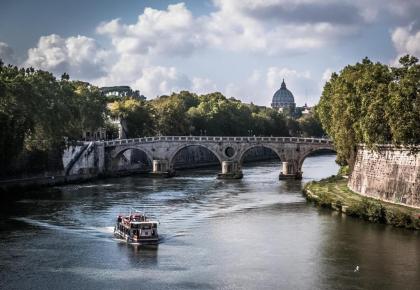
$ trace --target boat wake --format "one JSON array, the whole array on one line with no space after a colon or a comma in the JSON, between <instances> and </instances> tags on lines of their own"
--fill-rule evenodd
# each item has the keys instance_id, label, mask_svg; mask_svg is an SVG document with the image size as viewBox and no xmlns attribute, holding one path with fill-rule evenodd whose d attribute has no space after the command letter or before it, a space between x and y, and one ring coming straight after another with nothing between
<instances>
[{"instance_id":1,"label":"boat wake","mask_svg":"<svg viewBox=\"0 0 420 290\"><path fill-rule=\"evenodd\" d=\"M17 217L12 220L23 222L30 225L55 231L83 236L95 239L99 239L103 241L109 241L112 239L108 239L109 235L108 234L113 232L113 227L103 227L99 228L95 227L83 226L77 228L68 226L54 224L44 221L37 220L29 218L21 217Z\"/></svg>"}]
</instances>

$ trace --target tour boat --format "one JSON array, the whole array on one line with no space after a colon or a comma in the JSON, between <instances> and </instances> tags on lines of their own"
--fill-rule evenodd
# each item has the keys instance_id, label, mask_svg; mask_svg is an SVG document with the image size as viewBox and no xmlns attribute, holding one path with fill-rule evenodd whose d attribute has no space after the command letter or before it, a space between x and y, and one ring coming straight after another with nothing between
<instances>
[{"instance_id":1,"label":"tour boat","mask_svg":"<svg viewBox=\"0 0 420 290\"><path fill-rule=\"evenodd\" d=\"M118 215L116 224L114 228L114 235L118 238L126 240L129 244L136 244L140 245L145 244L157 244L159 239L157 227L159 223L158 221L149 220L149 218L144 214L140 212L135 212L128 215Z\"/></svg>"}]
</instances>

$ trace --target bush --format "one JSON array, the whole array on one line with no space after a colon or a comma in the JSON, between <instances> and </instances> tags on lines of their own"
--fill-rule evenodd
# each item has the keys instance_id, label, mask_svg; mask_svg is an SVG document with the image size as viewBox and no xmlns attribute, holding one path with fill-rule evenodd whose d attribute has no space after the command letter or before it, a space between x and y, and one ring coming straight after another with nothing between
<instances>
[{"instance_id":1,"label":"bush","mask_svg":"<svg viewBox=\"0 0 420 290\"><path fill-rule=\"evenodd\" d=\"M343 204L341 200L337 200L336 203L336 207L341 210L343 205Z\"/></svg>"},{"instance_id":2,"label":"bush","mask_svg":"<svg viewBox=\"0 0 420 290\"><path fill-rule=\"evenodd\" d=\"M382 204L376 201L373 201L365 199L367 200L363 200L363 203L365 208L366 214L365 218L368 220L372 222L380 223L384 223L385 221L386 210L385 209L382 205Z\"/></svg>"},{"instance_id":3,"label":"bush","mask_svg":"<svg viewBox=\"0 0 420 290\"><path fill-rule=\"evenodd\" d=\"M419 230L420 228L420 214L418 217L414 216L414 218L412 215L413 227L413 228Z\"/></svg>"},{"instance_id":4,"label":"bush","mask_svg":"<svg viewBox=\"0 0 420 290\"><path fill-rule=\"evenodd\" d=\"M398 227L413 228L414 226L414 222L412 218L409 214L399 211L395 210L397 211L387 211L386 218L386 222L395 226Z\"/></svg>"},{"instance_id":5,"label":"bush","mask_svg":"<svg viewBox=\"0 0 420 290\"><path fill-rule=\"evenodd\" d=\"M318 204L322 207L329 208L331 208L331 204L333 200L330 195L329 195L326 193L321 193L319 196Z\"/></svg>"},{"instance_id":6,"label":"bush","mask_svg":"<svg viewBox=\"0 0 420 290\"><path fill-rule=\"evenodd\" d=\"M345 166L341 166L338 173L339 176L348 176L350 172L349 166L347 165L343 165Z\"/></svg>"},{"instance_id":7,"label":"bush","mask_svg":"<svg viewBox=\"0 0 420 290\"><path fill-rule=\"evenodd\" d=\"M349 207L347 210L347 213L352 216L356 216L372 222L381 223L386 222L386 211L382 204L376 201L369 200L368 198L363 198L361 202L358 202L351 205Z\"/></svg>"},{"instance_id":8,"label":"bush","mask_svg":"<svg viewBox=\"0 0 420 290\"><path fill-rule=\"evenodd\" d=\"M363 217L364 213L363 214L363 209L360 203L356 202L358 203L353 203L349 205L346 211L347 214L351 216L360 217L360 218Z\"/></svg>"}]
</instances>

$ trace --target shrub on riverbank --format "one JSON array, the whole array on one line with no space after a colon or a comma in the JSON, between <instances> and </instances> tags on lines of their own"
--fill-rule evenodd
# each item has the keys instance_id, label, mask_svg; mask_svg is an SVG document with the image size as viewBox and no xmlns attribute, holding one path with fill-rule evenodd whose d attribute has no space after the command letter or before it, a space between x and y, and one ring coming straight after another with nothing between
<instances>
[{"instance_id":1,"label":"shrub on riverbank","mask_svg":"<svg viewBox=\"0 0 420 290\"><path fill-rule=\"evenodd\" d=\"M350 173L350 169L348 165L343 165L342 167L341 165L338 173L339 176L348 176Z\"/></svg>"},{"instance_id":2,"label":"shrub on riverbank","mask_svg":"<svg viewBox=\"0 0 420 290\"><path fill-rule=\"evenodd\" d=\"M386 221L386 210L384 206L380 202L371 200L367 198L363 198L361 202L354 203L349 206L347 210L347 214L353 216L359 217L363 219L371 222L382 223Z\"/></svg>"},{"instance_id":3,"label":"shrub on riverbank","mask_svg":"<svg viewBox=\"0 0 420 290\"><path fill-rule=\"evenodd\" d=\"M312 201L322 207L331 208L342 212L348 215L360 218L370 222L390 224L396 227L403 227L409 229L420 229L420 209L417 209L390 203L363 196L353 192L347 187L347 180L340 176L334 176L315 182L311 182L305 185L304 192L308 200Z\"/></svg>"}]
</instances>

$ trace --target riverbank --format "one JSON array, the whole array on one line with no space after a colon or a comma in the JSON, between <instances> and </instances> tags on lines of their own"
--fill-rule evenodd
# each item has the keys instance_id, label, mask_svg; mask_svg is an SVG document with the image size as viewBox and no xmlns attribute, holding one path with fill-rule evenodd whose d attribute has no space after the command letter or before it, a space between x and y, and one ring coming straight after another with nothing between
<instances>
[{"instance_id":1,"label":"riverbank","mask_svg":"<svg viewBox=\"0 0 420 290\"><path fill-rule=\"evenodd\" d=\"M314 181L306 184L303 191L306 196L307 200L314 202L318 206L329 208L336 210L350 216L354 216L371 222L388 224L399 227L410 229L420 230L420 209L409 207L403 205L395 204L372 198L360 195L350 190L347 185L347 179L340 176L334 176L318 181Z\"/></svg>"}]
</instances>

